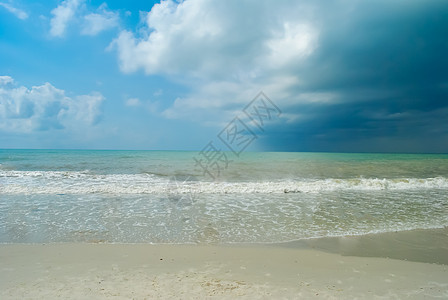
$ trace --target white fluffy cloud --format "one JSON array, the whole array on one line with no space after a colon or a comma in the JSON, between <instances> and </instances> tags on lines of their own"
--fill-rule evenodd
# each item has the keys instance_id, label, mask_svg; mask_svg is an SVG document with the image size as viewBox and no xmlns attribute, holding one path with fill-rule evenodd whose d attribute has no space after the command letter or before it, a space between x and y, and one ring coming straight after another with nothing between
<instances>
[{"instance_id":1,"label":"white fluffy cloud","mask_svg":"<svg viewBox=\"0 0 448 300\"><path fill-rule=\"evenodd\" d=\"M76 12L79 7L85 0L66 0L61 3L54 9L51 12L52 15L50 32L51 36L60 37L64 36L68 24L74 17Z\"/></svg>"},{"instance_id":2,"label":"white fluffy cloud","mask_svg":"<svg viewBox=\"0 0 448 300\"><path fill-rule=\"evenodd\" d=\"M171 0L166 0L155 5L146 16L146 32L140 36L128 31L122 31L111 45L117 49L120 68L123 72L130 73L142 69L148 74L163 74L180 79L192 88L191 94L176 100L171 108L165 110L165 116L171 118L189 117L203 110L229 111L252 99L260 90L282 94L292 84L298 84L300 80L290 67L302 63L317 47L319 33L309 18L308 8L296 1L285 1L280 5L273 1L247 1L231 0L218 2L210 0L186 0L178 3Z\"/></svg>"},{"instance_id":3,"label":"white fluffy cloud","mask_svg":"<svg viewBox=\"0 0 448 300\"><path fill-rule=\"evenodd\" d=\"M11 13L15 15L18 18L22 20L24 20L28 18L28 14L24 11L13 6L11 4L0 2L0 6L4 7L7 10Z\"/></svg>"},{"instance_id":4,"label":"white fluffy cloud","mask_svg":"<svg viewBox=\"0 0 448 300\"><path fill-rule=\"evenodd\" d=\"M92 13L88 14L83 17L84 21L82 28L81 34L94 36L98 34L103 31L111 29L115 27L118 27L119 23L119 15L118 13L107 10L107 6L104 2L98 9L96 13Z\"/></svg>"},{"instance_id":5,"label":"white fluffy cloud","mask_svg":"<svg viewBox=\"0 0 448 300\"><path fill-rule=\"evenodd\" d=\"M84 4L86 0L64 0L51 12L53 16L50 23L51 23L50 34L55 37L63 37L69 24L71 23L75 23L81 27L81 35L87 35L94 36L102 32L119 26L119 15L117 12L109 11L106 3L101 4L96 10L95 12L89 12Z\"/></svg>"},{"instance_id":6,"label":"white fluffy cloud","mask_svg":"<svg viewBox=\"0 0 448 300\"><path fill-rule=\"evenodd\" d=\"M8 76L0 76L0 86L10 84L8 83L13 83L13 81L14 81L12 77Z\"/></svg>"},{"instance_id":7,"label":"white fluffy cloud","mask_svg":"<svg viewBox=\"0 0 448 300\"><path fill-rule=\"evenodd\" d=\"M90 126L96 123L100 115L100 107L105 98L100 93L92 93L88 95L82 95L71 97L67 96L64 90L58 89L49 83L29 88L22 86L17 86L9 76L0 76L0 130L7 132L20 132L27 133L39 130L44 130L70 128Z\"/></svg>"}]
</instances>

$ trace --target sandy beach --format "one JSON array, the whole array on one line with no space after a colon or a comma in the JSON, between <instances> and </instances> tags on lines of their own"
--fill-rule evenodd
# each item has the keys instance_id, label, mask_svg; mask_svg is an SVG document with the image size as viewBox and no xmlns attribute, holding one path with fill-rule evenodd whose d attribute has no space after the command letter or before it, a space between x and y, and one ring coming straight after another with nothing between
<instances>
[{"instance_id":1,"label":"sandy beach","mask_svg":"<svg viewBox=\"0 0 448 300\"><path fill-rule=\"evenodd\" d=\"M363 251L364 246L370 246L369 256L374 256L375 245L383 246L378 240L388 241L390 248L395 248L411 257L410 253L420 257L418 247L407 242L416 235L422 235L421 230L409 233L397 233L395 238L382 235L373 235L369 237L350 237L347 245L356 245L349 254L341 252L341 238L297 244L267 245L159 245L137 244L5 244L0 246L0 299L201 299L215 298L220 299L240 298L253 299L273 298L278 299L314 298L319 299L403 299L448 298L448 268L446 264L394 259L383 257L364 257L354 256L359 249ZM446 249L446 230L425 230L425 235L445 239L435 244L441 253ZM402 247L407 244L407 252Z\"/></svg>"},{"instance_id":2,"label":"sandy beach","mask_svg":"<svg viewBox=\"0 0 448 300\"><path fill-rule=\"evenodd\" d=\"M0 156L0 299L297 299L448 299L448 166L444 155L293 153L244 153L224 179L211 182L191 166L195 152L173 151L76 151L2 150Z\"/></svg>"}]
</instances>

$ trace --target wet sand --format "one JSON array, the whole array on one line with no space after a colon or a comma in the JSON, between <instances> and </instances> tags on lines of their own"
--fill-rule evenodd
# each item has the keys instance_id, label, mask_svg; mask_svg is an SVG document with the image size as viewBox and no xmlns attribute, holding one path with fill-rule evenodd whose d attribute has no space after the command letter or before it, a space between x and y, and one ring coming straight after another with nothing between
<instances>
[{"instance_id":1,"label":"wet sand","mask_svg":"<svg viewBox=\"0 0 448 300\"><path fill-rule=\"evenodd\" d=\"M374 234L359 236L329 237L315 239L303 240L279 244L283 246L295 248L308 248L320 250L327 252L340 254L346 256L375 257L380 257L419 262L443 264L448 265L448 227L442 229L420 230L415 230Z\"/></svg>"},{"instance_id":2,"label":"wet sand","mask_svg":"<svg viewBox=\"0 0 448 300\"><path fill-rule=\"evenodd\" d=\"M376 298L398 298L417 299L437 297L448 298L448 266L446 262L447 229L441 229L376 235L357 237L329 238L274 245L158 245L136 244L18 244L0 245L0 299L167 299L244 298L248 299L279 298L365 299ZM428 252L431 247L436 250Z\"/></svg>"}]
</instances>

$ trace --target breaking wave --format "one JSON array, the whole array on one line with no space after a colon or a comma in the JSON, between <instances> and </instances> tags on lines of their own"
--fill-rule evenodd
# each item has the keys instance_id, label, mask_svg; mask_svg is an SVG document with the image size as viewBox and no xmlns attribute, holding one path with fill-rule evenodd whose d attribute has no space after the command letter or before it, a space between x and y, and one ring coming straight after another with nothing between
<instances>
[{"instance_id":1,"label":"breaking wave","mask_svg":"<svg viewBox=\"0 0 448 300\"><path fill-rule=\"evenodd\" d=\"M183 194L187 193L200 194L241 194L264 193L268 194L287 193L316 193L328 191L357 191L402 190L435 189L448 189L448 178L443 177L427 178L358 178L340 179L336 178L320 179L303 179L272 181L216 182L197 181L163 177L152 174L93 174L88 171L78 172L44 171L14 171L0 170L0 193L9 194L89 194L93 193L116 194L162 194L166 193Z\"/></svg>"}]
</instances>

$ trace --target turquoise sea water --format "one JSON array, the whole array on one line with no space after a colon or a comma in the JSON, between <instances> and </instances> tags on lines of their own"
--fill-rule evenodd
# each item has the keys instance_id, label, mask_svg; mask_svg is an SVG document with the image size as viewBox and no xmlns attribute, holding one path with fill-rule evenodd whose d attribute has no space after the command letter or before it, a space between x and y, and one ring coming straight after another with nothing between
<instances>
[{"instance_id":1,"label":"turquoise sea water","mask_svg":"<svg viewBox=\"0 0 448 300\"><path fill-rule=\"evenodd\" d=\"M203 171L195 161L201 156L196 152L152 151L20 150L0 150L0 243L25 242L91 242L95 241L137 243L236 243L280 242L323 236L359 235L376 232L400 231L421 228L441 228L448 225L448 155L308 153L243 153L238 157L228 152L226 166L221 162L220 173L213 178Z\"/></svg>"}]
</instances>

